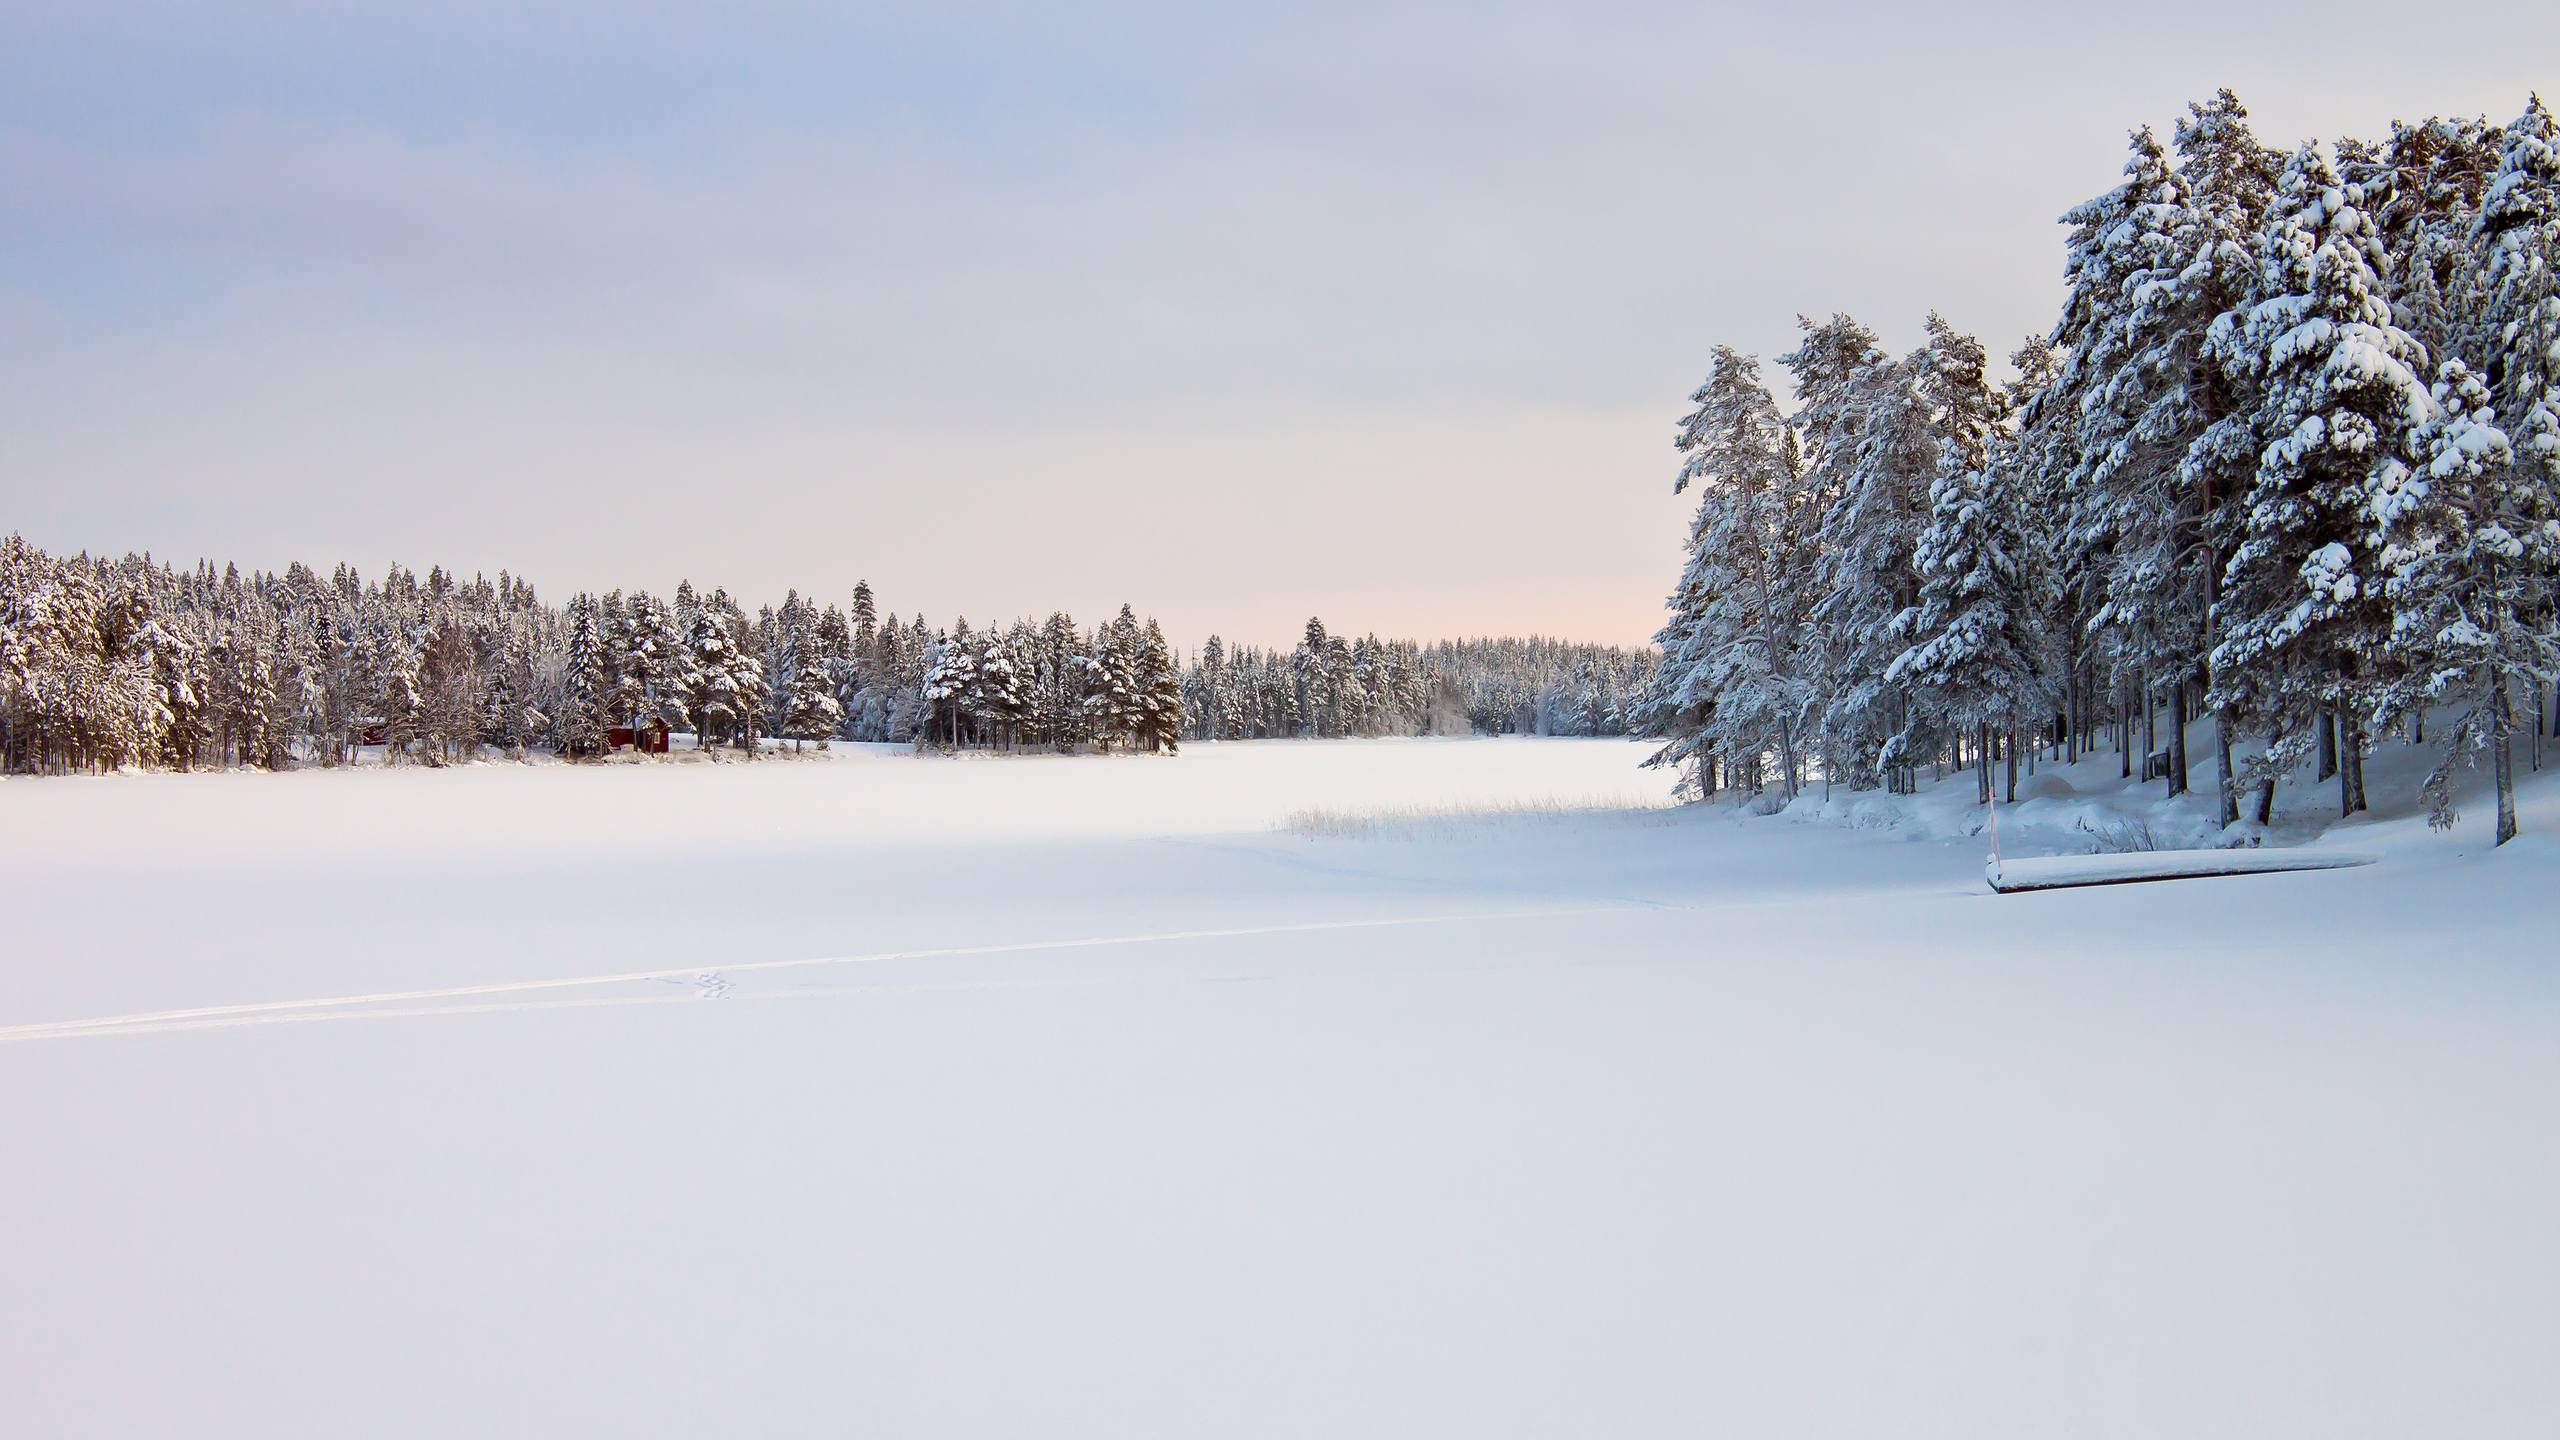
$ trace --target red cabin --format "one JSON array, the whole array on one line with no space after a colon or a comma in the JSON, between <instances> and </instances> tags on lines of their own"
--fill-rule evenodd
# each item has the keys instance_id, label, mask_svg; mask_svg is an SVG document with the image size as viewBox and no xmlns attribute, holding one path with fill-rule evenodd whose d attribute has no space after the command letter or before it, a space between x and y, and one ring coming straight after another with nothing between
<instances>
[{"instance_id":1,"label":"red cabin","mask_svg":"<svg viewBox=\"0 0 2560 1440\"><path fill-rule=\"evenodd\" d=\"M631 748L645 754L666 754L669 747L669 729L662 720L651 718L637 727L613 727L607 732L607 750Z\"/></svg>"}]
</instances>

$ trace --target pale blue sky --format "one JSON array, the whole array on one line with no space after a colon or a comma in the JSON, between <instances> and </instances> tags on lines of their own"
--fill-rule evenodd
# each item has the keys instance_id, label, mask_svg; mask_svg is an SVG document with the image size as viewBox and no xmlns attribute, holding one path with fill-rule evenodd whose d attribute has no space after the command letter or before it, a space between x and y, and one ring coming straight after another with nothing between
<instances>
[{"instance_id":1,"label":"pale blue sky","mask_svg":"<svg viewBox=\"0 0 2560 1440\"><path fill-rule=\"evenodd\" d=\"M2113 183L2127 129L2230 83L2273 141L2384 131L2393 115L2514 113L2560 46L2560 6L2178 5L2087 16L2031 5L1054 7L658 6L0 4L0 523L44 544L242 560L513 566L547 588L718 583L762 600L793 584L836 599L862 574L901 612L1153 609L1180 635L1285 639L1307 614L1397 634L1540 629L1635 642L1655 627L1687 508L1669 495L1669 430L1715 342L1783 350L1796 312L1848 309L1907 345L1932 306L2005 351L2052 314L2062 208Z\"/></svg>"}]
</instances>

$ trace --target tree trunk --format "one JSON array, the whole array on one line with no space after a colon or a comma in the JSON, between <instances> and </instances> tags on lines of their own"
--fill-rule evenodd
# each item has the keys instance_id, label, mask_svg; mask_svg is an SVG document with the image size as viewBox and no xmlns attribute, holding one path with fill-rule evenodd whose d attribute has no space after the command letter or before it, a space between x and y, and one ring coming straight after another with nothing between
<instances>
[{"instance_id":1,"label":"tree trunk","mask_svg":"<svg viewBox=\"0 0 2560 1440\"><path fill-rule=\"evenodd\" d=\"M2188 724L2187 692L2185 682L2179 681L2171 686L2171 734L2169 744L2170 772L2166 794L2173 797L2187 793L2188 757L2186 735Z\"/></svg>"},{"instance_id":2,"label":"tree trunk","mask_svg":"<svg viewBox=\"0 0 2560 1440\"><path fill-rule=\"evenodd\" d=\"M1779 740L1782 763L1782 789L1784 797L1790 804L1796 797L1796 762L1790 724L1782 718L1779 729Z\"/></svg>"},{"instance_id":3,"label":"tree trunk","mask_svg":"<svg viewBox=\"0 0 2560 1440\"><path fill-rule=\"evenodd\" d=\"M2005 744L2005 803L2014 805L2017 801L2018 763L2018 733L2013 729L2007 733Z\"/></svg>"},{"instance_id":4,"label":"tree trunk","mask_svg":"<svg viewBox=\"0 0 2560 1440\"><path fill-rule=\"evenodd\" d=\"M2150 757L2158 752L2156 710L2156 699L2147 682L2147 677L2142 677L2141 684L2143 718L2142 741L2144 780L2155 778L2149 773Z\"/></svg>"},{"instance_id":5,"label":"tree trunk","mask_svg":"<svg viewBox=\"0 0 2560 1440\"><path fill-rule=\"evenodd\" d=\"M2338 764L2336 717L2334 713L2323 710L2318 716L2316 733L2318 760L2315 781L2325 781L2335 774Z\"/></svg>"},{"instance_id":6,"label":"tree trunk","mask_svg":"<svg viewBox=\"0 0 2560 1440\"><path fill-rule=\"evenodd\" d=\"M2216 763L2217 809L2220 827L2227 828L2238 820L2238 806L2230 724L2226 712L2217 710L2213 716Z\"/></svg>"},{"instance_id":7,"label":"tree trunk","mask_svg":"<svg viewBox=\"0 0 2560 1440\"><path fill-rule=\"evenodd\" d=\"M2351 717L2342 712L2340 719L2340 770L2342 819L2367 809L2362 772L2362 730Z\"/></svg>"},{"instance_id":8,"label":"tree trunk","mask_svg":"<svg viewBox=\"0 0 2560 1440\"><path fill-rule=\"evenodd\" d=\"M2498 815L2495 844L2502 846L2516 836L2517 828L2512 758L2512 712L2509 704L2507 677L2502 667L2494 671L2492 737Z\"/></svg>"}]
</instances>

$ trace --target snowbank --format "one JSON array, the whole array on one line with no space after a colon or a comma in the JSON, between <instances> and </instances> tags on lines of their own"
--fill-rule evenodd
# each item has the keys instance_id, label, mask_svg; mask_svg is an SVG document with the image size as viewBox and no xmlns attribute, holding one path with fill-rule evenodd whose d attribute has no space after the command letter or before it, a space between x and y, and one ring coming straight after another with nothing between
<instances>
[{"instance_id":1,"label":"snowbank","mask_svg":"<svg viewBox=\"0 0 2560 1440\"><path fill-rule=\"evenodd\" d=\"M2315 781L2307 763L2279 783L2272 820L2263 827L2254 821L2255 791L2243 781L2240 822L2224 831L2215 816L2210 725L2200 721L2190 733L2191 781L2187 793L2171 798L2165 781L2123 777L2121 756L2102 750L2068 766L2039 757L2032 771L2022 764L2016 802L1997 806L1998 849L2004 859L2226 849L2288 851L2316 845L2347 845L2378 857L2429 861L2489 849L2491 810L2485 775L2473 771L2458 787L2463 810L2450 835L2428 828L2419 787L2433 760L2425 750L2396 739L2383 742L2367 760L2368 812L2341 820L2335 779ZM1890 834L1915 841L1976 841L1986 853L1991 848L1994 817L1978 800L1970 771L1935 779L1924 776L1916 794L1901 796L1815 784L1781 812L1788 820ZM2527 832L2560 826L2560 770L2547 764L2542 773L2520 779L2520 802ZM2526 741L2519 740L2518 769L2527 767ZM2237 752L2243 764L2260 748L2249 744Z\"/></svg>"}]
</instances>

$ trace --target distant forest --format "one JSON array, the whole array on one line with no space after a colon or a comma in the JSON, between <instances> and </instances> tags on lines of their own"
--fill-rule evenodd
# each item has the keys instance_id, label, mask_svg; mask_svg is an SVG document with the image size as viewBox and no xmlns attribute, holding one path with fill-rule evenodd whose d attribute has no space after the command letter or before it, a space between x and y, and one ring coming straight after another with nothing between
<instances>
[{"instance_id":1,"label":"distant forest","mask_svg":"<svg viewBox=\"0 0 2560 1440\"><path fill-rule=\"evenodd\" d=\"M949 748L1173 753L1184 740L1486 733L1626 734L1628 707L1650 681L1651 652L1529 638L1438 642L1347 640L1311 620L1299 645L1284 652L1206 642L1187 663L1132 609L1087 629L1064 613L982 628L881 614L866 582L840 607L791 595L750 615L725 590L580 594L550 606L523 580L392 569L370 581L342 564L325 577L298 562L279 574L173 567L145 558L52 557L13 534L0 542L0 762L9 772L342 765L373 749L392 762L451 763L493 755L605 755L617 731L689 733L695 745L753 757L761 740L906 742Z\"/></svg>"}]
</instances>

